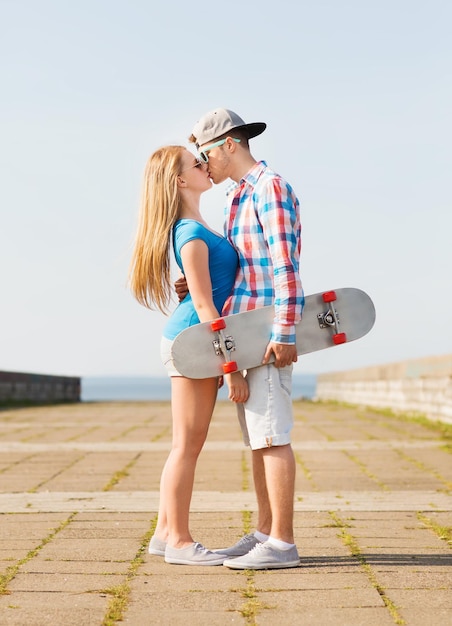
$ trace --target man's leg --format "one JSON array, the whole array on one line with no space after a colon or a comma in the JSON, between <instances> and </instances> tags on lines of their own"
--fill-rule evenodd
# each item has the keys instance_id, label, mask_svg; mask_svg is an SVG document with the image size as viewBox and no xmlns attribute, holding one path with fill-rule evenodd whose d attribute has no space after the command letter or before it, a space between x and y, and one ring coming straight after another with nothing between
<instances>
[{"instance_id":1,"label":"man's leg","mask_svg":"<svg viewBox=\"0 0 452 626\"><path fill-rule=\"evenodd\" d=\"M258 517L256 529L269 537L272 525L272 513L266 481L266 471L263 456L263 449L252 451L252 458L253 478L258 507Z\"/></svg>"},{"instance_id":2,"label":"man's leg","mask_svg":"<svg viewBox=\"0 0 452 626\"><path fill-rule=\"evenodd\" d=\"M251 371L250 397L246 404L246 425L249 445L252 449L254 483L259 507L258 522L268 535L268 539L264 539L246 554L226 559L224 565L233 569L262 569L298 567L300 560L294 541L293 521L294 517L294 497L296 464L289 436L293 426L293 410L290 392L292 367L278 369L268 365Z\"/></svg>"},{"instance_id":3,"label":"man's leg","mask_svg":"<svg viewBox=\"0 0 452 626\"><path fill-rule=\"evenodd\" d=\"M289 555L289 564L282 565L291 567L298 563L298 556L294 544L293 521L295 474L295 460L290 443L290 432L293 426L292 405L290 394L292 367L277 370L273 365L249 370L247 377L250 389L250 396L246 404L238 406L238 416L244 438L244 443L252 448L252 463L254 484L258 506L257 531L254 536L261 542L265 542L270 536L274 541L276 547L284 550L292 544L294 554ZM232 557L245 553L240 550L246 547L240 539L238 544L225 552ZM280 567L281 563L277 562L273 567Z\"/></svg>"},{"instance_id":4,"label":"man's leg","mask_svg":"<svg viewBox=\"0 0 452 626\"><path fill-rule=\"evenodd\" d=\"M270 531L266 533L273 538L292 544L294 543L293 521L294 511L294 496L296 465L291 444L281 446L275 446L257 451L262 453L264 472L272 521Z\"/></svg>"},{"instance_id":5,"label":"man's leg","mask_svg":"<svg viewBox=\"0 0 452 626\"><path fill-rule=\"evenodd\" d=\"M294 544L293 523L295 472L295 461L292 449L290 444L253 451L253 458L258 459L260 455L264 471L259 473L258 483L261 476L265 476L267 492L272 515L272 521L269 540L258 544L245 555L229 558L224 561L225 566L234 569L276 569L296 567L300 564L297 548ZM256 460L256 469L260 467L260 462Z\"/></svg>"},{"instance_id":6,"label":"man's leg","mask_svg":"<svg viewBox=\"0 0 452 626\"><path fill-rule=\"evenodd\" d=\"M258 522L258 529L274 538L293 544L293 519L296 464L290 442L290 435L293 425L293 410L290 392L292 379L292 366L278 369L271 365L249 371L250 397L246 404L245 416L250 446L253 450L253 475L259 511Z\"/></svg>"}]
</instances>

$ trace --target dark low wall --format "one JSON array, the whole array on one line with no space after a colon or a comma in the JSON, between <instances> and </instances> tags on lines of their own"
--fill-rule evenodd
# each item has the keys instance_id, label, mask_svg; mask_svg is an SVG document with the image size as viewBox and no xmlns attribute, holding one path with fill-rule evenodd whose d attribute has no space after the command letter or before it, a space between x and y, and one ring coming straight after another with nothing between
<instances>
[{"instance_id":1,"label":"dark low wall","mask_svg":"<svg viewBox=\"0 0 452 626\"><path fill-rule=\"evenodd\" d=\"M41 403L72 402L79 402L81 393L81 379L77 377L56 376L26 373L0 371L0 404L17 403Z\"/></svg>"}]
</instances>

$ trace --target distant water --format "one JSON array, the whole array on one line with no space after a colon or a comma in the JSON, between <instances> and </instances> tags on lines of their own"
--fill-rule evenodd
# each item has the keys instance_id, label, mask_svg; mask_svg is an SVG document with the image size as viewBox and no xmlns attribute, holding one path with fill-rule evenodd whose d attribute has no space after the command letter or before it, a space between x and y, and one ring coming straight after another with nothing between
<instances>
[{"instance_id":1,"label":"distant water","mask_svg":"<svg viewBox=\"0 0 452 626\"><path fill-rule=\"evenodd\" d=\"M170 380L166 377L83 377L82 382L82 401L165 401L170 400ZM298 399L302 398L311 399L316 395L316 375L293 375L293 398ZM218 399L227 399L227 389L223 387L219 393Z\"/></svg>"}]
</instances>

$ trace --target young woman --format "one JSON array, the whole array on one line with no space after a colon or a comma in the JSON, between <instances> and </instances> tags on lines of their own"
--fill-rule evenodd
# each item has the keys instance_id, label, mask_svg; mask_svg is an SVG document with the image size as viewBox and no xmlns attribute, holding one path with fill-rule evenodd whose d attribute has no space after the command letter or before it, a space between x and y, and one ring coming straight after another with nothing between
<instances>
[{"instance_id":1,"label":"young woman","mask_svg":"<svg viewBox=\"0 0 452 626\"><path fill-rule=\"evenodd\" d=\"M189 528L189 512L197 460L206 438L217 396L219 378L201 379L187 379L178 373L171 360L171 345L176 335L188 326L220 317L224 302L232 290L238 262L235 250L225 238L211 230L200 213L200 195L212 186L206 165L182 146L167 146L159 149L151 155L146 166L138 228L131 264L130 283L133 294L140 303L149 308L156 307L166 314L173 292L170 263L172 245L176 261L187 281L189 293L171 315L164 329L161 344L161 355L171 380L171 395L173 434L172 447L161 476L158 522L149 546L149 553L164 556L167 563L195 565L220 565L226 557L210 551L193 540ZM244 402L248 397L248 386L240 372L224 376L229 388L229 398L236 402Z\"/></svg>"}]
</instances>

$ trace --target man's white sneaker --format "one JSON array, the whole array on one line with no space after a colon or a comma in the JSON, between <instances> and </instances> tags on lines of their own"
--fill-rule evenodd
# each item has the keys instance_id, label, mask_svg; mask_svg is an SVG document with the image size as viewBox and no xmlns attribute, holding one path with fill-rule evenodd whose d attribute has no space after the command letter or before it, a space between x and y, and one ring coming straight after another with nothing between
<instances>
[{"instance_id":1,"label":"man's white sneaker","mask_svg":"<svg viewBox=\"0 0 452 626\"><path fill-rule=\"evenodd\" d=\"M287 550L282 550L277 548L268 542L264 542L256 545L250 552L243 556L236 558L229 558L224 561L223 565L233 569L248 569L252 570L267 569L278 569L296 567L300 565L300 561L296 545Z\"/></svg>"},{"instance_id":2,"label":"man's white sneaker","mask_svg":"<svg viewBox=\"0 0 452 626\"><path fill-rule=\"evenodd\" d=\"M191 565L207 566L222 565L227 556L222 554L215 553L207 549L199 543L196 542L185 548L179 549L166 546L165 555L165 562L170 564Z\"/></svg>"},{"instance_id":3,"label":"man's white sneaker","mask_svg":"<svg viewBox=\"0 0 452 626\"><path fill-rule=\"evenodd\" d=\"M260 542L253 534L247 534L241 538L238 542L231 547L224 549L213 550L216 553L220 553L228 556L229 557L236 557L241 556L246 554Z\"/></svg>"}]
</instances>

